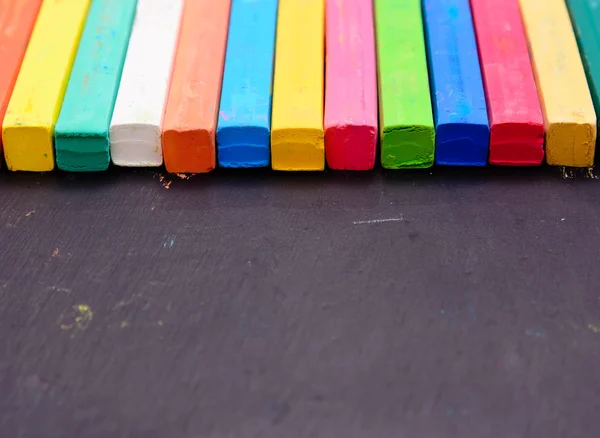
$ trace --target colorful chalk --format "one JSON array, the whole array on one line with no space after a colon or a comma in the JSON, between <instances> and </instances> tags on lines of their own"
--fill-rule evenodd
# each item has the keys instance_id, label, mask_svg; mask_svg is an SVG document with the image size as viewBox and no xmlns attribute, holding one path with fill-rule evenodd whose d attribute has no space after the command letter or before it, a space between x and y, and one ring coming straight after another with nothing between
<instances>
[{"instance_id":1,"label":"colorful chalk","mask_svg":"<svg viewBox=\"0 0 600 438\"><path fill-rule=\"evenodd\" d=\"M43 0L0 0L0 58L2 62L0 66L0 124L4 119L5 114L18 75L41 4ZM2 142L0 138L0 152L2 149Z\"/></svg>"},{"instance_id":2,"label":"colorful chalk","mask_svg":"<svg viewBox=\"0 0 600 438\"><path fill-rule=\"evenodd\" d=\"M341 170L368 170L373 169L376 157L378 130L377 117L377 76L373 21L373 3L361 0L327 1L326 18L326 53L325 122L325 147L327 163L330 168Z\"/></svg>"},{"instance_id":3,"label":"colorful chalk","mask_svg":"<svg viewBox=\"0 0 600 438\"><path fill-rule=\"evenodd\" d=\"M382 166L387 169L431 167L434 162L435 138L424 35L422 20L421 0L375 0L375 16L378 62L381 159Z\"/></svg>"},{"instance_id":4,"label":"colorful chalk","mask_svg":"<svg viewBox=\"0 0 600 438\"><path fill-rule=\"evenodd\" d=\"M94 0L91 5L80 42L60 114L55 129L56 162L59 169L70 171L97 171L106 170L110 164L109 141L109 128L135 13L137 0Z\"/></svg>"},{"instance_id":5,"label":"colorful chalk","mask_svg":"<svg viewBox=\"0 0 600 438\"><path fill-rule=\"evenodd\" d=\"M270 147L271 95L274 61L274 54L278 0L233 0L231 14L217 132L218 161L220 167L240 168L261 167L269 166L270 161Z\"/></svg>"},{"instance_id":6,"label":"colorful chalk","mask_svg":"<svg viewBox=\"0 0 600 438\"><path fill-rule=\"evenodd\" d=\"M215 133L217 121L230 9L231 0L186 0L185 3L178 46L173 67L173 74L165 114L163 130L162 145L166 169L172 173L203 173L214 169L216 165L216 156Z\"/></svg>"},{"instance_id":7,"label":"colorful chalk","mask_svg":"<svg viewBox=\"0 0 600 438\"><path fill-rule=\"evenodd\" d=\"M272 108L271 157L272 168L276 170L323 170L325 165L323 120L324 52L324 15L325 9L324 0L307 0L300 2L296 0L280 0L278 14L276 52Z\"/></svg>"},{"instance_id":8,"label":"colorful chalk","mask_svg":"<svg viewBox=\"0 0 600 438\"><path fill-rule=\"evenodd\" d=\"M544 156L544 123L519 8L518 0L471 0L471 6L479 50L482 74L484 79L490 125L490 140L489 163L497 165L519 166L540 165Z\"/></svg>"},{"instance_id":9,"label":"colorful chalk","mask_svg":"<svg viewBox=\"0 0 600 438\"><path fill-rule=\"evenodd\" d=\"M116 165L130 167L143 167L160 166L163 162L161 139L163 116L170 82L172 66L178 38L183 5L183 0L138 0L136 15L132 30L110 127L110 149L112 162Z\"/></svg>"},{"instance_id":10,"label":"colorful chalk","mask_svg":"<svg viewBox=\"0 0 600 438\"><path fill-rule=\"evenodd\" d=\"M545 122L546 142L546 162L551 165L577 167L588 167L593 165L596 139L596 117L584 70L566 6L563 0L520 0L521 13L529 44L530 53Z\"/></svg>"},{"instance_id":11,"label":"colorful chalk","mask_svg":"<svg viewBox=\"0 0 600 438\"><path fill-rule=\"evenodd\" d=\"M598 31L600 28L600 3L596 0L565 0L570 14L571 20L586 74L589 88L595 109L597 118L600 112L600 35Z\"/></svg>"},{"instance_id":12,"label":"colorful chalk","mask_svg":"<svg viewBox=\"0 0 600 438\"><path fill-rule=\"evenodd\" d=\"M489 143L489 129L486 104L470 7L469 0L423 0L425 26L436 135L435 163L442 165L473 166L485 166L487 162Z\"/></svg>"},{"instance_id":13,"label":"colorful chalk","mask_svg":"<svg viewBox=\"0 0 600 438\"><path fill-rule=\"evenodd\" d=\"M59 113L79 41L91 0L45 0L42 4L3 122L2 129L5 156L8 168L14 171L49 171L54 169L54 149L53 145L54 129Z\"/></svg>"}]
</instances>

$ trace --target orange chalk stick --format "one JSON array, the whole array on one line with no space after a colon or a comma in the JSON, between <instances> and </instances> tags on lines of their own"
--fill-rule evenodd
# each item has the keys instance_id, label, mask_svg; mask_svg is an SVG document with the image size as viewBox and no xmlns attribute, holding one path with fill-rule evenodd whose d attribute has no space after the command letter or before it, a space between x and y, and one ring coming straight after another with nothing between
<instances>
[{"instance_id":1,"label":"orange chalk stick","mask_svg":"<svg viewBox=\"0 0 600 438\"><path fill-rule=\"evenodd\" d=\"M0 0L0 115L0 126L4 118L5 114L20 67L41 5L43 0ZM0 151L2 146L2 141L0 137Z\"/></svg>"},{"instance_id":2,"label":"orange chalk stick","mask_svg":"<svg viewBox=\"0 0 600 438\"><path fill-rule=\"evenodd\" d=\"M173 69L172 80L164 119L162 141L164 160L167 171L174 173L203 173L214 169L216 165L216 154L215 135L219 106L231 0L186 0L184 8L180 37Z\"/></svg>"}]
</instances>

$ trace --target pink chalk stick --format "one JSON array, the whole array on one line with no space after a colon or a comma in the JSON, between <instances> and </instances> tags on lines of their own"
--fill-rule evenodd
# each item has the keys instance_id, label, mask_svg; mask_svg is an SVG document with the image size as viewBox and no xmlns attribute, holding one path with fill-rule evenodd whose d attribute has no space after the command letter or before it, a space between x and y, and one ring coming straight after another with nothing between
<instances>
[{"instance_id":1,"label":"pink chalk stick","mask_svg":"<svg viewBox=\"0 0 600 438\"><path fill-rule=\"evenodd\" d=\"M326 14L326 56L325 117L324 121L326 158L329 168L340 170L373 170L376 154L378 129L376 60L374 36L372 2L363 0L328 0Z\"/></svg>"}]
</instances>

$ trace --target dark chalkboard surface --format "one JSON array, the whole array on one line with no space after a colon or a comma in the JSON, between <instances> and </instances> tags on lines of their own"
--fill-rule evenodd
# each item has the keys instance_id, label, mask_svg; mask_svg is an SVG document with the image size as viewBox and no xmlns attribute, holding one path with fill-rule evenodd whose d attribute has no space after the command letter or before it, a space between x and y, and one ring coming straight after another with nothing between
<instances>
[{"instance_id":1,"label":"dark chalkboard surface","mask_svg":"<svg viewBox=\"0 0 600 438\"><path fill-rule=\"evenodd\" d=\"M414 437L499 438L515 437L590 438L600 430L600 271L599 267L600 182L581 174L565 181L556 169L438 169L422 172L290 174L221 171L185 180L156 171L115 171L94 175L0 173L0 437L101 438L110 437L177 438Z\"/></svg>"}]
</instances>

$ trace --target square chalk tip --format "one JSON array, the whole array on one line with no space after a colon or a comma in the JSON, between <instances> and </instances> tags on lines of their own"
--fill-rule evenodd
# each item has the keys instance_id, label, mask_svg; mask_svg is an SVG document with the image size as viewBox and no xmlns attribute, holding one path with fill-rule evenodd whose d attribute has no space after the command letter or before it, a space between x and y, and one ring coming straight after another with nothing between
<instances>
[{"instance_id":1,"label":"square chalk tip","mask_svg":"<svg viewBox=\"0 0 600 438\"><path fill-rule=\"evenodd\" d=\"M435 161L437 165L458 166L487 166L488 158L490 131L488 124L464 123L445 123L437 125L436 134L436 146Z\"/></svg>"},{"instance_id":2,"label":"square chalk tip","mask_svg":"<svg viewBox=\"0 0 600 438\"><path fill-rule=\"evenodd\" d=\"M110 147L108 131L104 130L85 130L63 124L59 122L56 126L54 137L55 145L56 165L60 170L72 172L87 172L104 171L108 169L110 164Z\"/></svg>"},{"instance_id":3,"label":"square chalk tip","mask_svg":"<svg viewBox=\"0 0 600 438\"><path fill-rule=\"evenodd\" d=\"M110 153L113 164L124 167L159 167L163 165L163 158L161 140L161 130L159 126L148 124L112 124L110 130Z\"/></svg>"},{"instance_id":4,"label":"square chalk tip","mask_svg":"<svg viewBox=\"0 0 600 438\"><path fill-rule=\"evenodd\" d=\"M365 171L374 169L377 147L377 139L378 135L376 126L360 125L338 125L329 126L325 132L325 147L327 164L329 168L334 170Z\"/></svg>"},{"instance_id":5,"label":"square chalk tip","mask_svg":"<svg viewBox=\"0 0 600 438\"><path fill-rule=\"evenodd\" d=\"M597 123L591 114L587 121L551 122L546 130L546 164L553 166L560 166L586 168L594 165L597 127Z\"/></svg>"},{"instance_id":6,"label":"square chalk tip","mask_svg":"<svg viewBox=\"0 0 600 438\"><path fill-rule=\"evenodd\" d=\"M435 145L435 134L433 126L425 125L400 125L398 126L390 126L384 127L381 137L381 164L383 168L392 170L395 169L419 169L432 167L434 163Z\"/></svg>"},{"instance_id":7,"label":"square chalk tip","mask_svg":"<svg viewBox=\"0 0 600 438\"><path fill-rule=\"evenodd\" d=\"M490 144L489 161L491 165L522 166L539 166L543 162L544 156L544 141L545 133L543 124L533 122L525 123L514 122L510 123L492 124L490 135Z\"/></svg>"},{"instance_id":8,"label":"square chalk tip","mask_svg":"<svg viewBox=\"0 0 600 438\"><path fill-rule=\"evenodd\" d=\"M271 166L273 170L288 171L323 171L325 167L324 133L322 129L308 128L281 128L272 131L271 138Z\"/></svg>"},{"instance_id":9,"label":"square chalk tip","mask_svg":"<svg viewBox=\"0 0 600 438\"><path fill-rule=\"evenodd\" d=\"M162 143L164 164L169 173L207 173L215 169L216 165L215 138L215 128L209 128L187 129L179 127L165 130L162 134Z\"/></svg>"},{"instance_id":10,"label":"square chalk tip","mask_svg":"<svg viewBox=\"0 0 600 438\"><path fill-rule=\"evenodd\" d=\"M217 128L217 151L219 167L230 168L255 168L268 167L270 164L270 131L268 128L256 126L227 126Z\"/></svg>"},{"instance_id":11,"label":"square chalk tip","mask_svg":"<svg viewBox=\"0 0 600 438\"><path fill-rule=\"evenodd\" d=\"M19 171L40 172L51 171L55 168L52 126L45 126L23 125L17 122L13 125L3 125L2 130L2 137L7 168L12 171Z\"/></svg>"}]
</instances>

